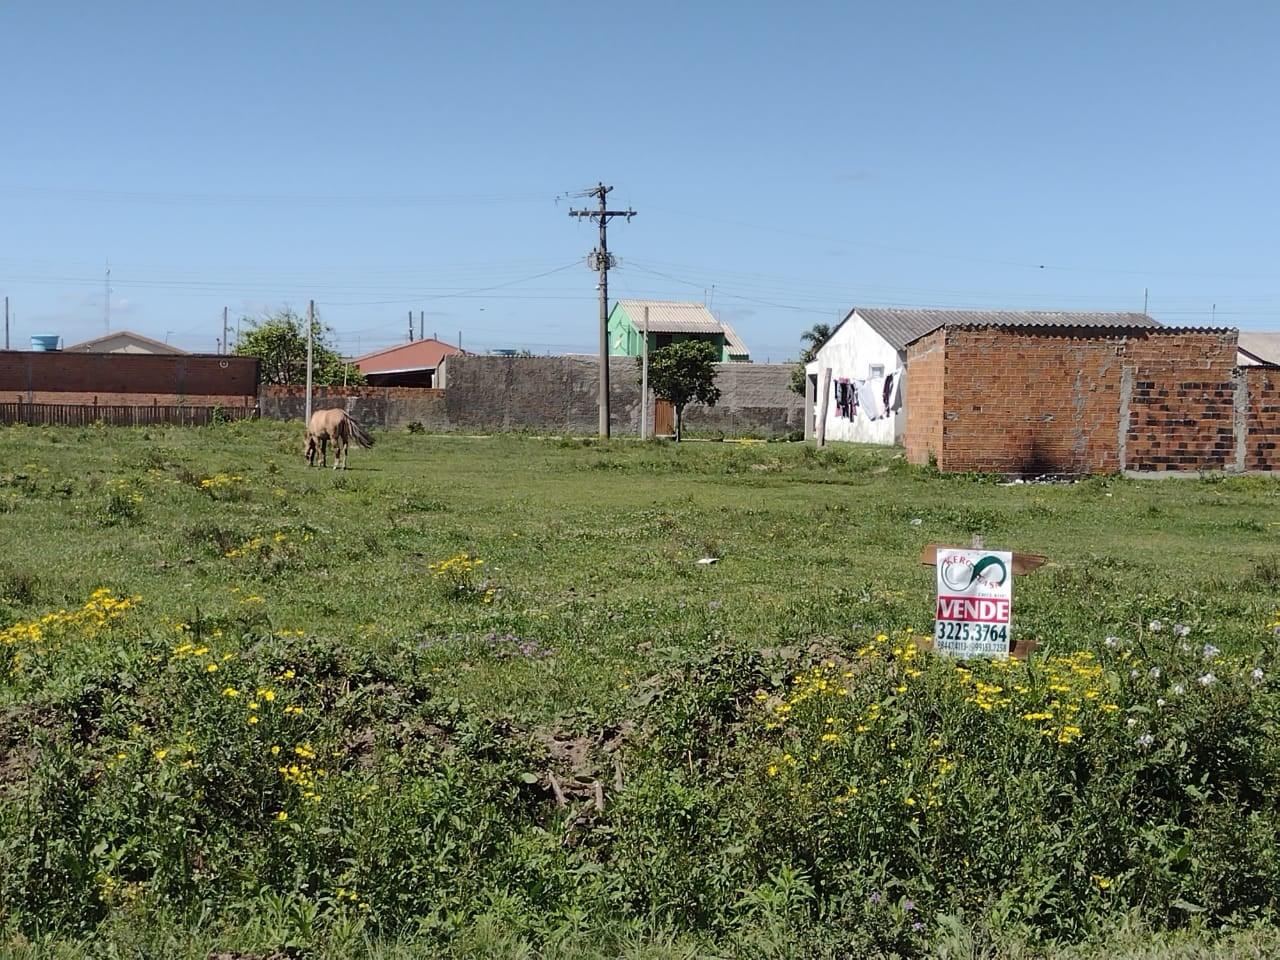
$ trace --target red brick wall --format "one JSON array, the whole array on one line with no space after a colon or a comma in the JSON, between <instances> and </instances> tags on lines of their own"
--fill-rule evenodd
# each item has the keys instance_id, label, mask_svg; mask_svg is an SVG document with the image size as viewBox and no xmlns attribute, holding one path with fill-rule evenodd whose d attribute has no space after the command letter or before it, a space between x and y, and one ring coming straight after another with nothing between
<instances>
[{"instance_id":1,"label":"red brick wall","mask_svg":"<svg viewBox=\"0 0 1280 960\"><path fill-rule=\"evenodd\" d=\"M1087 472L1117 469L1119 391L1121 382L1120 337L1082 337L1053 332L1025 332L994 328L952 329L945 331L947 380L943 404L943 441L945 469L1021 473Z\"/></svg>"},{"instance_id":2,"label":"red brick wall","mask_svg":"<svg viewBox=\"0 0 1280 960\"><path fill-rule=\"evenodd\" d=\"M182 396L195 403L195 397L257 397L260 361L250 357L186 355L103 354L59 352L0 351L0 395L20 393L107 394Z\"/></svg>"},{"instance_id":3,"label":"red brick wall","mask_svg":"<svg viewBox=\"0 0 1280 960\"><path fill-rule=\"evenodd\" d=\"M945 358L945 331L939 329L908 346L907 358L908 368L904 401L907 419L905 439L906 455L910 462L922 465L927 464L931 455L941 469L944 465L943 434L943 409Z\"/></svg>"},{"instance_id":4,"label":"red brick wall","mask_svg":"<svg viewBox=\"0 0 1280 960\"><path fill-rule=\"evenodd\" d=\"M1179 470L1224 469L1234 464L1233 404L1235 395L1232 377L1236 346L1235 332L1118 334L998 328L946 329L940 466L948 470L1017 473L1102 473L1124 468L1135 470ZM911 438L912 420L908 410L908 456L917 462L930 439ZM1120 419L1124 407L1129 412L1121 462ZM908 397L914 372L909 366Z\"/></svg>"},{"instance_id":5,"label":"red brick wall","mask_svg":"<svg viewBox=\"0 0 1280 960\"><path fill-rule=\"evenodd\" d=\"M1247 389L1248 404L1246 414L1245 470L1280 470L1280 368L1272 367L1251 366L1242 369Z\"/></svg>"},{"instance_id":6,"label":"red brick wall","mask_svg":"<svg viewBox=\"0 0 1280 960\"><path fill-rule=\"evenodd\" d=\"M1134 367L1127 436L1126 468L1147 471L1190 470L1223 470L1235 465L1235 436L1234 421L1235 387L1233 376L1237 351L1237 334L1229 333L1188 333L1132 338L1127 341L1125 362Z\"/></svg>"},{"instance_id":7,"label":"red brick wall","mask_svg":"<svg viewBox=\"0 0 1280 960\"><path fill-rule=\"evenodd\" d=\"M90 405L97 403L103 405L169 405L243 407L254 408L258 399L254 396L226 395L187 395L139 393L103 393L60 391L33 391L30 396L25 392L0 393L0 402L27 402L57 404Z\"/></svg>"}]
</instances>

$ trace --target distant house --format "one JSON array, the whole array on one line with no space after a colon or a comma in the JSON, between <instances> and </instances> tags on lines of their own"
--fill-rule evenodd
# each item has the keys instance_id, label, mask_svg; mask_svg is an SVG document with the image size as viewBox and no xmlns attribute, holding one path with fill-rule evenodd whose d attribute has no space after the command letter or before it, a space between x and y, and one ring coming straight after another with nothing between
<instances>
[{"instance_id":1,"label":"distant house","mask_svg":"<svg viewBox=\"0 0 1280 960\"><path fill-rule=\"evenodd\" d=\"M729 324L716 319L702 303L620 299L616 303L608 319L609 353L615 356L639 356L643 353L645 311L648 307L649 352L676 342L690 340L701 340L713 344L720 353L720 362L750 362L749 349Z\"/></svg>"},{"instance_id":2,"label":"distant house","mask_svg":"<svg viewBox=\"0 0 1280 960\"><path fill-rule=\"evenodd\" d=\"M64 352L149 354L154 355L183 355L189 352L131 331L123 330L113 332L66 347Z\"/></svg>"},{"instance_id":3,"label":"distant house","mask_svg":"<svg viewBox=\"0 0 1280 960\"><path fill-rule=\"evenodd\" d=\"M1159 323L1145 314L1115 313L937 310L854 307L806 366L807 396L812 398L813 432L824 408L823 383L827 384L825 439L890 445L903 442L906 429L905 389L907 344L943 326L1002 326L1106 328L1159 327Z\"/></svg>"},{"instance_id":4,"label":"distant house","mask_svg":"<svg viewBox=\"0 0 1280 960\"><path fill-rule=\"evenodd\" d=\"M372 386L392 386L432 387L437 385L437 371L444 358L465 352L459 348L433 338L425 338L367 354L352 361Z\"/></svg>"},{"instance_id":5,"label":"distant house","mask_svg":"<svg viewBox=\"0 0 1280 960\"><path fill-rule=\"evenodd\" d=\"M1240 331L1238 338L1237 363L1241 366L1269 365L1280 366L1280 332L1268 332Z\"/></svg>"}]
</instances>

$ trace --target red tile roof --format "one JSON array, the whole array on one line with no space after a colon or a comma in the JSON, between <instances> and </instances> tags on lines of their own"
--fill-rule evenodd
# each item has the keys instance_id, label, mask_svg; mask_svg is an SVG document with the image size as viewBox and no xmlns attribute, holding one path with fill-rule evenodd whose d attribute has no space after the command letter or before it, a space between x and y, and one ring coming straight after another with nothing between
<instances>
[{"instance_id":1,"label":"red tile roof","mask_svg":"<svg viewBox=\"0 0 1280 960\"><path fill-rule=\"evenodd\" d=\"M435 369L444 358L462 353L459 348L432 338L426 338L377 351L357 358L353 361L362 374L369 374L428 369Z\"/></svg>"}]
</instances>

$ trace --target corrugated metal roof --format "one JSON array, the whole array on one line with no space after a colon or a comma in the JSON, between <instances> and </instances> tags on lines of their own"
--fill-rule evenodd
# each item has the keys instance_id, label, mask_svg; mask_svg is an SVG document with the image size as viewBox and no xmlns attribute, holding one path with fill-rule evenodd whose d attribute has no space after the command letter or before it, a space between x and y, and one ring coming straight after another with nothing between
<instances>
[{"instance_id":1,"label":"corrugated metal roof","mask_svg":"<svg viewBox=\"0 0 1280 960\"><path fill-rule=\"evenodd\" d=\"M1240 331L1238 342L1239 349L1247 354L1259 363L1266 364L1280 365L1280 332Z\"/></svg>"},{"instance_id":2,"label":"corrugated metal roof","mask_svg":"<svg viewBox=\"0 0 1280 960\"><path fill-rule=\"evenodd\" d=\"M727 323L721 322L721 326L724 332L729 355L734 356L749 356L749 350L744 342L735 330Z\"/></svg>"},{"instance_id":3,"label":"corrugated metal roof","mask_svg":"<svg viewBox=\"0 0 1280 960\"><path fill-rule=\"evenodd\" d=\"M1111 328L1153 328L1161 325L1147 314L1131 313L1048 311L999 311L882 308L854 308L850 315L858 315L896 349L902 349L910 342L940 327L947 326L989 326Z\"/></svg>"},{"instance_id":4,"label":"corrugated metal roof","mask_svg":"<svg viewBox=\"0 0 1280 960\"><path fill-rule=\"evenodd\" d=\"M679 302L648 300L620 299L616 305L623 309L638 331L643 328L644 320L644 308L649 307L648 323L650 332L659 333L720 333L724 328L702 303L694 302Z\"/></svg>"},{"instance_id":5,"label":"corrugated metal roof","mask_svg":"<svg viewBox=\"0 0 1280 960\"><path fill-rule=\"evenodd\" d=\"M423 370L436 368L444 358L462 353L457 347L432 338L426 338L376 351L356 358L352 361L363 374L402 372L410 370Z\"/></svg>"}]
</instances>

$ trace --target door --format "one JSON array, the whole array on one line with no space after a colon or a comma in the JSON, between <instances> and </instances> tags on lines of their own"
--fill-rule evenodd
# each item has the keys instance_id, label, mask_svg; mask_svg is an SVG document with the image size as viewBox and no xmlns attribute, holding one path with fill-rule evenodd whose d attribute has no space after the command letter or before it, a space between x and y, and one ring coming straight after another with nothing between
<instances>
[{"instance_id":1,"label":"door","mask_svg":"<svg viewBox=\"0 0 1280 960\"><path fill-rule=\"evenodd\" d=\"M669 401L656 398L654 416L654 436L661 437L675 436L675 416L674 405Z\"/></svg>"}]
</instances>

